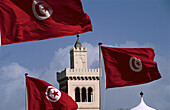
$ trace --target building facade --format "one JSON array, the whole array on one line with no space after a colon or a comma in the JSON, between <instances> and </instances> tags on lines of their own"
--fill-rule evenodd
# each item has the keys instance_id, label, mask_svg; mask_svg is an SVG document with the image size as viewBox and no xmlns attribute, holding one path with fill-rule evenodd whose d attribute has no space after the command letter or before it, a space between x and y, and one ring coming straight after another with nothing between
<instances>
[{"instance_id":1,"label":"building facade","mask_svg":"<svg viewBox=\"0 0 170 110\"><path fill-rule=\"evenodd\" d=\"M83 48L79 40L79 37L77 37L77 40L73 48L70 49L70 68L67 68L60 72L57 72L57 81L59 82L60 90L64 91L65 92L69 95L77 102L78 106L78 110L100 110L100 93L99 82L100 78L99 73L99 68L97 69L88 69L87 66L87 48Z\"/></svg>"}]
</instances>

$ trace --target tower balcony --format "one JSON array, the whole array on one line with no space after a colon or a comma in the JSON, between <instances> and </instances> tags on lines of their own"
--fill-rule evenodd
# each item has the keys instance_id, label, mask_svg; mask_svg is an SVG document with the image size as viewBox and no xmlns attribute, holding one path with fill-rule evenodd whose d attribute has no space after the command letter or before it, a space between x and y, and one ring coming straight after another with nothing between
<instances>
[{"instance_id":1,"label":"tower balcony","mask_svg":"<svg viewBox=\"0 0 170 110\"><path fill-rule=\"evenodd\" d=\"M75 69L65 68L63 71L57 72L57 80L60 81L67 79L70 80L98 80L100 79L99 72L99 68L95 69Z\"/></svg>"}]
</instances>

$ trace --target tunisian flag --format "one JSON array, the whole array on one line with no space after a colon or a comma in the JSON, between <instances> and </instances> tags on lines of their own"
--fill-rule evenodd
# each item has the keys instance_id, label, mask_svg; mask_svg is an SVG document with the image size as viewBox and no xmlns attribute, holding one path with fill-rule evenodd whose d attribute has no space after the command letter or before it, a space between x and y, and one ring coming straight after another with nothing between
<instances>
[{"instance_id":1,"label":"tunisian flag","mask_svg":"<svg viewBox=\"0 0 170 110\"><path fill-rule=\"evenodd\" d=\"M27 76L26 77L27 94L28 98L28 110L77 110L78 106L76 102L69 96L64 92L57 89L50 84L42 80Z\"/></svg>"},{"instance_id":2,"label":"tunisian flag","mask_svg":"<svg viewBox=\"0 0 170 110\"><path fill-rule=\"evenodd\" d=\"M55 38L65 36L73 35L86 32L88 31L92 31L92 27L90 19L88 15L83 11L82 4L80 0L0 0L0 28L2 36L1 40L2 44L2 45L7 44L22 42L38 40L53 38Z\"/></svg>"},{"instance_id":3,"label":"tunisian flag","mask_svg":"<svg viewBox=\"0 0 170 110\"><path fill-rule=\"evenodd\" d=\"M155 56L154 51L152 48L114 48L101 46L101 48L103 56L105 69L106 79L106 88L110 88L126 86L135 85L146 83L161 78L161 76L157 68L157 63L153 61Z\"/></svg>"}]
</instances>

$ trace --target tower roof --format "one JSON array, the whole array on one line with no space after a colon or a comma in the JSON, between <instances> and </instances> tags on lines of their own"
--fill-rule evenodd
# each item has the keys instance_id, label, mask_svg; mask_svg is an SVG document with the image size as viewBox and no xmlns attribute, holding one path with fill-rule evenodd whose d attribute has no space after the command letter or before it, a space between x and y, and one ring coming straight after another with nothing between
<instances>
[{"instance_id":1,"label":"tower roof","mask_svg":"<svg viewBox=\"0 0 170 110\"><path fill-rule=\"evenodd\" d=\"M82 46L79 40L79 35L77 35L77 40L74 46L76 49L79 48L83 47Z\"/></svg>"},{"instance_id":2,"label":"tower roof","mask_svg":"<svg viewBox=\"0 0 170 110\"><path fill-rule=\"evenodd\" d=\"M154 109L146 105L143 99L143 92L140 93L141 97L141 101L139 105L131 109L132 110L157 110L155 109Z\"/></svg>"}]
</instances>

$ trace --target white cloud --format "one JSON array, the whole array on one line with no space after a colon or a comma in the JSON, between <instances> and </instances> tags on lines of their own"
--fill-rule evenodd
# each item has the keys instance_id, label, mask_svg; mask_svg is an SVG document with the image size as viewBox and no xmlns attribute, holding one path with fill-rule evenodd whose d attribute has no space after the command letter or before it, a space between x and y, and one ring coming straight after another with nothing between
<instances>
[{"instance_id":1,"label":"white cloud","mask_svg":"<svg viewBox=\"0 0 170 110\"><path fill-rule=\"evenodd\" d=\"M55 50L54 55L50 63L50 65L48 69L43 72L42 73L41 78L46 79L44 80L51 82L49 83L55 84L56 87L58 87L57 83L56 85L56 72L58 72L64 70L66 68L70 68L70 49L74 47L71 45L70 45L64 48L59 48L56 52ZM91 68L98 68L98 47L96 46L94 46L88 43L84 42L83 44L82 42L83 47L87 47L87 53L88 57L87 59L88 63L88 67Z\"/></svg>"},{"instance_id":2,"label":"white cloud","mask_svg":"<svg viewBox=\"0 0 170 110\"><path fill-rule=\"evenodd\" d=\"M11 63L11 64L4 66L0 68L0 71L2 75L1 74L1 78L6 79L12 79L21 78L19 77L24 76L25 73L30 71L25 68L21 66L17 63Z\"/></svg>"},{"instance_id":3,"label":"white cloud","mask_svg":"<svg viewBox=\"0 0 170 110\"><path fill-rule=\"evenodd\" d=\"M28 72L30 76L36 77L46 81L50 83L56 87L58 87L57 83L56 82L56 72L63 70L65 68L69 68L70 66L70 58L69 54L70 48L74 47L72 46L66 46L68 47L58 49L58 50L54 52L54 56L46 69L38 70L29 70L25 67L22 66L15 62L1 67L0 70L1 75L0 78L0 87L1 95L0 102L4 102L0 104L0 105L3 109L7 110L13 108L15 108L15 110L22 110L24 109L25 93L25 82L24 75L27 71ZM161 110L167 110L170 106L168 105L170 101L168 99L170 95L169 92L170 91L169 78L168 72L170 71L169 65L169 61L165 58L162 56L157 55L156 59L159 66L160 71L163 76L163 78L157 81L150 83L142 85L131 87L112 89L110 89L105 92L106 94L106 99L102 100L102 104L105 103L105 109L108 110L111 108L115 109L123 107L124 108L128 108L136 106L140 100L140 99L136 97L140 91L144 91L146 99L145 99L148 104L152 106ZM86 42L84 42L82 47L87 47L88 63L88 68L98 68L98 58L99 60L98 50L99 50L97 45L93 45ZM117 44L117 47L141 47L138 43L130 41L128 41L123 44ZM149 45L154 46L153 44L147 43L148 44L143 44L142 46ZM165 105L159 105L160 102L164 104ZM110 104L110 102L114 102L114 104ZM104 83L104 78L102 80ZM104 90L104 87L101 88ZM101 85L104 86L104 84ZM138 100L138 102L135 101ZM159 93L164 93L162 94ZM147 101L149 100L150 102Z\"/></svg>"},{"instance_id":4,"label":"white cloud","mask_svg":"<svg viewBox=\"0 0 170 110\"><path fill-rule=\"evenodd\" d=\"M68 68L70 65L69 66L70 62L70 61L69 57L70 59L69 52L70 48L74 47L72 46L68 46L64 48L59 48L56 52L55 50L54 56L50 64L50 69L54 69L60 71L64 69L64 68Z\"/></svg>"},{"instance_id":5,"label":"white cloud","mask_svg":"<svg viewBox=\"0 0 170 110\"><path fill-rule=\"evenodd\" d=\"M114 46L122 47L126 47L135 46L139 46L137 42L131 41L126 41L125 43L121 44L117 44Z\"/></svg>"},{"instance_id":6,"label":"white cloud","mask_svg":"<svg viewBox=\"0 0 170 110\"><path fill-rule=\"evenodd\" d=\"M12 109L9 107L12 107L17 109L18 110L23 110L24 100L24 90L25 84L24 80L25 74L26 72L30 72L29 70L21 66L17 63L12 63L8 65L6 65L0 68L1 77L0 78L0 87L1 95L0 102L4 102L2 103L0 103L0 105L4 107L3 109L5 110ZM10 103L10 106L9 105Z\"/></svg>"},{"instance_id":7,"label":"white cloud","mask_svg":"<svg viewBox=\"0 0 170 110\"><path fill-rule=\"evenodd\" d=\"M83 43L83 47L87 47L87 62L88 68L90 68L94 69L100 67L98 66L99 56L99 50L98 52L99 48L100 47L96 46L92 45L92 44L85 42Z\"/></svg>"},{"instance_id":8,"label":"white cloud","mask_svg":"<svg viewBox=\"0 0 170 110\"><path fill-rule=\"evenodd\" d=\"M169 85L163 85L164 81L165 82L163 78L160 80L146 84L132 87L120 88L115 89L111 89L109 93L108 89L106 93L105 105L105 109L108 110L111 108L118 109L116 108L123 107L128 108L136 106L140 101L138 94L140 91L144 91L146 99L145 99L148 104L156 108L163 108L161 109L164 110L170 106L166 103L170 103L165 99L166 97L164 96L167 96L169 91ZM69 51L72 46L68 46L65 48L61 48L57 51L56 51L53 59L51 63L50 64L50 68L54 70L56 70L56 67L58 70L62 70L66 67L69 67L70 62L69 58ZM86 42L83 43L83 47L87 47L88 61L88 68L98 68L98 61L99 57L98 50L99 50L97 45L95 46ZM154 44L148 43L147 43L140 45L136 42L130 41L128 41L123 44L120 44L116 46L119 47L150 47L154 48ZM165 58L163 57L159 58L160 61L158 61L159 65L163 65L165 66L160 66L160 70L163 71L167 71L168 66ZM158 107L157 104L158 106L161 100L165 105L166 106L160 106ZM163 89L164 93L163 95L158 95ZM108 102L115 102L115 104L111 104ZM136 102L137 98L139 99L138 102ZM104 78L102 81L104 82ZM104 102L102 101L103 103L101 104L104 104ZM50 73L53 74L53 73L54 72ZM104 86L104 84L101 85ZM147 101L149 100L150 102ZM154 101L157 100L159 101ZM133 99L132 97L133 95Z\"/></svg>"},{"instance_id":9,"label":"white cloud","mask_svg":"<svg viewBox=\"0 0 170 110\"><path fill-rule=\"evenodd\" d=\"M152 43L150 43L138 44L137 42L133 41L126 41L125 43L119 44L115 44L116 47L127 48L144 48L151 47L152 48L156 46Z\"/></svg>"},{"instance_id":10,"label":"white cloud","mask_svg":"<svg viewBox=\"0 0 170 110\"><path fill-rule=\"evenodd\" d=\"M69 45L71 46L68 46L64 48L60 48L56 51L55 52L54 56L50 64L50 69L54 69L58 71L60 71L66 68L70 68L70 49L74 46ZM87 47L87 52L88 58L87 56L88 67L90 68L94 67L94 63L98 61L99 57L97 56L99 56L98 51L98 46L93 46L92 44L85 42L81 44L84 46L82 47Z\"/></svg>"}]
</instances>

